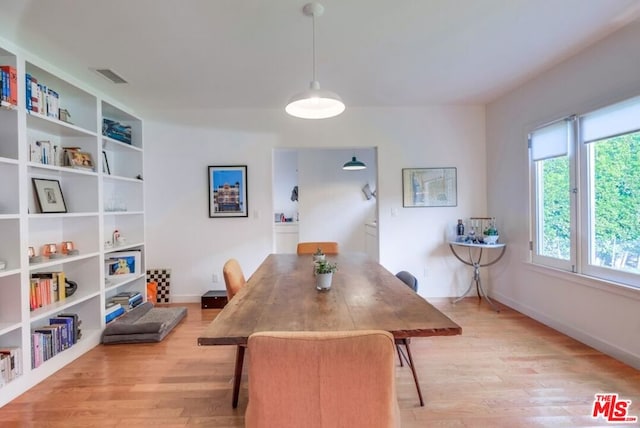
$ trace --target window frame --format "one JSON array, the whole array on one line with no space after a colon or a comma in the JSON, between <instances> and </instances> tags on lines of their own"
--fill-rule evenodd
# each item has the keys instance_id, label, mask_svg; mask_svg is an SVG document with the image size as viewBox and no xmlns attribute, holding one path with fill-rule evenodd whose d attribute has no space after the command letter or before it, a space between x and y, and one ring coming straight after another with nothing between
<instances>
[{"instance_id":1,"label":"window frame","mask_svg":"<svg viewBox=\"0 0 640 428\"><path fill-rule=\"evenodd\" d=\"M530 208L530 261L534 264L609 282L618 286L629 287L640 291L640 273L629 272L609 267L590 264L590 255L593 250L595 236L591 236L595 205L591 200L593 193L593 167L590 156L597 141L583 141L581 131L584 118L595 112L612 109L619 105L623 107L635 101L640 107L640 96L617 103L613 103L589 113L564 117L533 128L528 135ZM569 130L567 137L568 146L567 155L569 161L570 215L570 256L568 260L551 257L541 254L542 236L542 204L538 203L542 173L542 162L546 159L534 160L532 152L532 137L535 132L558 123L560 121L567 121ZM618 134L602 138L610 138L635 132L627 130Z\"/></svg>"}]
</instances>

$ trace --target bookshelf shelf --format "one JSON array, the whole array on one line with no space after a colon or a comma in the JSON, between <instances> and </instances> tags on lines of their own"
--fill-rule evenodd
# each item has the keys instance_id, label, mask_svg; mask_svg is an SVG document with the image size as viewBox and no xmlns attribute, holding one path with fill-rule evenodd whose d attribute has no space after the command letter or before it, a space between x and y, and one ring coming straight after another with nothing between
<instances>
[{"instance_id":1,"label":"bookshelf shelf","mask_svg":"<svg viewBox=\"0 0 640 428\"><path fill-rule=\"evenodd\" d=\"M0 348L20 352L22 374L7 383L0 381L0 407L99 344L105 324L105 304L111 296L121 291L137 291L146 296L144 216L144 181L143 154L142 120L105 97L94 93L83 83L58 75L56 66L29 60L31 54L16 47L0 47L0 65L15 68L17 77L15 105L2 101L0 106L0 193L0 260L6 262L6 268L0 271ZM76 315L81 322L82 338L72 346L59 352L36 368L32 368L33 330L45 327L62 313ZM136 274L117 284L106 283L105 260L111 254L120 250L139 251L140 256ZM66 213L41 213L33 183L34 178L59 181ZM56 244L61 252L63 242L72 241L79 254L30 263L28 253L30 247L40 256L45 245ZM41 279L62 282L61 271L66 279L78 285L73 295L61 298L65 291L52 292L48 282L39 290L44 290L40 301L33 300L31 291ZM101 134L104 118L119 122L125 130L131 130L131 145ZM93 164L87 169L69 167L67 156L69 149L89 154ZM112 241L116 228L127 243L109 249L105 243ZM31 303L49 302L31 311Z\"/></svg>"}]
</instances>

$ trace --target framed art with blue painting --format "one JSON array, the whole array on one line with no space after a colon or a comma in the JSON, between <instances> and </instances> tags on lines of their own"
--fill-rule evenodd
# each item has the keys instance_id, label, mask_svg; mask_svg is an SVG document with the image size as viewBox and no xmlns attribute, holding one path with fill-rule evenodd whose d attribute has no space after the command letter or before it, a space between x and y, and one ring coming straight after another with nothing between
<instances>
[{"instance_id":1,"label":"framed art with blue painting","mask_svg":"<svg viewBox=\"0 0 640 428\"><path fill-rule=\"evenodd\" d=\"M247 188L247 165L236 165L234 166L208 166L209 211L209 218L232 217L248 217Z\"/></svg>"}]
</instances>

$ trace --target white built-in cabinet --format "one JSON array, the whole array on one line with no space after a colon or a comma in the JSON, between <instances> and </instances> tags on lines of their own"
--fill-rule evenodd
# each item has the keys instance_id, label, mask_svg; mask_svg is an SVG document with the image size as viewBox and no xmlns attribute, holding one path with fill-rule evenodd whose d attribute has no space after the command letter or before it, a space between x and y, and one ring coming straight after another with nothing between
<instances>
[{"instance_id":1,"label":"white built-in cabinet","mask_svg":"<svg viewBox=\"0 0 640 428\"><path fill-rule=\"evenodd\" d=\"M4 104L0 109L0 235L0 260L6 261L6 268L0 271L0 348L17 347L22 350L22 375L0 387L0 407L100 343L101 333L105 326L105 302L117 292L138 290L145 296L144 237L144 199L142 121L114 104L48 71L46 65L30 63L19 53L0 47L0 65L12 65L18 72L18 106ZM81 321L82 336L78 343L59 353L36 368L31 365L31 330L49 323L48 319L62 312L77 313ZM47 271L61 271L78 284L78 290L71 297L30 311L29 291L31 274ZM95 165L93 171L31 161L30 143L37 140L46 140L57 146L73 146L91 154ZM26 111L25 73L58 92L61 106L71 114L70 123ZM32 178L52 179L60 182L67 209L67 213L49 214L39 213ZM113 251L140 250L141 262L136 274L123 276L119 281L108 279L105 273L105 261ZM39 254L45 243L60 243L72 240L79 251L77 255L31 263L28 254L29 246ZM132 127L132 144L127 144L101 135L103 118L108 118ZM115 229L126 239L116 243L111 242ZM108 161L110 173L105 170Z\"/></svg>"}]
</instances>

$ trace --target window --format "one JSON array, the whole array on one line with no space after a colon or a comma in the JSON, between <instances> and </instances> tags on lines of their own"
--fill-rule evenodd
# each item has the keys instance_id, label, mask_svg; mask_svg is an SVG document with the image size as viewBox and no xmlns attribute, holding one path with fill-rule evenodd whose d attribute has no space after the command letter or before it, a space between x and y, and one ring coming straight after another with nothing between
<instances>
[{"instance_id":1,"label":"window","mask_svg":"<svg viewBox=\"0 0 640 428\"><path fill-rule=\"evenodd\" d=\"M584 115L563 119L536 129L529 135L532 193L532 262L600 278L640 288L640 99L636 98Z\"/></svg>"}]
</instances>

